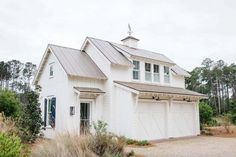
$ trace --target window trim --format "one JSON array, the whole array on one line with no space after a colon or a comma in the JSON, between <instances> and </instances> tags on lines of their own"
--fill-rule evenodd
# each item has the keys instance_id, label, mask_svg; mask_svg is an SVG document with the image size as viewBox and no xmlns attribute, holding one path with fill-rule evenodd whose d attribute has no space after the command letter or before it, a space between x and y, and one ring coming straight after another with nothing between
<instances>
[{"instance_id":1,"label":"window trim","mask_svg":"<svg viewBox=\"0 0 236 157\"><path fill-rule=\"evenodd\" d=\"M160 83L160 65L158 64L151 64L153 65L153 82L156 83ZM155 75L158 75L158 81L155 81L154 77L155 79ZM155 72L155 68L154 67L157 66L158 66L158 72Z\"/></svg>"},{"instance_id":2,"label":"window trim","mask_svg":"<svg viewBox=\"0 0 236 157\"><path fill-rule=\"evenodd\" d=\"M170 84L170 67L166 66L165 65L163 70L164 70L164 83L169 84ZM168 68L168 73L165 72L165 68ZM165 78L168 77L168 81L167 83Z\"/></svg>"},{"instance_id":3,"label":"window trim","mask_svg":"<svg viewBox=\"0 0 236 157\"><path fill-rule=\"evenodd\" d=\"M141 79L141 74L140 65L140 61L136 60L133 60L133 64L134 66L132 72L132 79L135 81L140 81ZM135 79L134 76L134 72L137 72L138 74L138 79ZM134 62L137 62L138 64L138 69L135 69L135 65Z\"/></svg>"},{"instance_id":4,"label":"window trim","mask_svg":"<svg viewBox=\"0 0 236 157\"><path fill-rule=\"evenodd\" d=\"M152 74L153 76L152 71L152 63L149 63L145 62L144 67L145 77L145 81L148 82L153 82L153 79ZM146 65L150 64L148 65L150 65L150 71L146 71ZM147 80L146 75L147 74L151 75L150 76L150 80Z\"/></svg>"},{"instance_id":5,"label":"window trim","mask_svg":"<svg viewBox=\"0 0 236 157\"><path fill-rule=\"evenodd\" d=\"M54 77L54 62L53 62L49 64L49 78L53 78ZM51 75L51 72L52 72L52 75ZM51 71L52 70L52 71Z\"/></svg>"}]
</instances>

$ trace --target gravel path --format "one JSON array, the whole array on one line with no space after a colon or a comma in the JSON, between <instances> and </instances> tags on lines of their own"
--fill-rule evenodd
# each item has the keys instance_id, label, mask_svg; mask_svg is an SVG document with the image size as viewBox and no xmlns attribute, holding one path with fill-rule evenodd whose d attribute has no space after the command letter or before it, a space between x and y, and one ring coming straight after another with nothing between
<instances>
[{"instance_id":1,"label":"gravel path","mask_svg":"<svg viewBox=\"0 0 236 157\"><path fill-rule=\"evenodd\" d=\"M236 138L229 138L215 137L205 136L202 136L198 137L187 139L172 140L158 143L155 144L155 146L144 148L127 147L126 149L127 151L134 150L135 154L138 154L147 157L236 157Z\"/></svg>"}]
</instances>

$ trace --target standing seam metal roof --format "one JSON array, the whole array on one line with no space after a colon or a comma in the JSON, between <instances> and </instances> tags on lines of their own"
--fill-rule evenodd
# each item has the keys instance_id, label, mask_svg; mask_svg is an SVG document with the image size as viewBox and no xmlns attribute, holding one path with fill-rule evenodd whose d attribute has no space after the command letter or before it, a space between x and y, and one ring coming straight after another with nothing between
<instances>
[{"instance_id":1,"label":"standing seam metal roof","mask_svg":"<svg viewBox=\"0 0 236 157\"><path fill-rule=\"evenodd\" d=\"M123 65L128 65L132 64L124 55L123 53L125 52L131 55L132 56L136 56L146 58L163 62L169 63L174 65L175 63L167 57L165 55L158 53L142 49L137 48L133 48L123 45L99 39L91 38L93 37L88 37L88 38L108 59L111 63Z\"/></svg>"},{"instance_id":2,"label":"standing seam metal roof","mask_svg":"<svg viewBox=\"0 0 236 157\"><path fill-rule=\"evenodd\" d=\"M57 58L68 75L75 76L86 77L90 78L103 79L107 79L107 77L105 75L98 67L93 61L86 53L79 50L70 48L53 45L50 44L49 47L53 52Z\"/></svg>"}]
</instances>

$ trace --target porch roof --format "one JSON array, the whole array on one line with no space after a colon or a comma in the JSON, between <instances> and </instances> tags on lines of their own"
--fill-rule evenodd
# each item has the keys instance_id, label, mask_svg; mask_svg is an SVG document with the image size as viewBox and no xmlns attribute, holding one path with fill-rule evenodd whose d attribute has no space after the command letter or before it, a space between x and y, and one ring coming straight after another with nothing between
<instances>
[{"instance_id":1,"label":"porch roof","mask_svg":"<svg viewBox=\"0 0 236 157\"><path fill-rule=\"evenodd\" d=\"M74 87L74 89L80 92L91 93L102 93L100 94L104 93L105 93L105 92L98 88L82 87Z\"/></svg>"},{"instance_id":2,"label":"porch roof","mask_svg":"<svg viewBox=\"0 0 236 157\"><path fill-rule=\"evenodd\" d=\"M169 94L179 95L194 96L203 98L207 98L207 96L203 94L189 90L182 88L177 87L163 86L151 84L143 83L126 82L120 81L113 81L116 83L121 85L132 89L140 92L147 93L152 93Z\"/></svg>"}]
</instances>

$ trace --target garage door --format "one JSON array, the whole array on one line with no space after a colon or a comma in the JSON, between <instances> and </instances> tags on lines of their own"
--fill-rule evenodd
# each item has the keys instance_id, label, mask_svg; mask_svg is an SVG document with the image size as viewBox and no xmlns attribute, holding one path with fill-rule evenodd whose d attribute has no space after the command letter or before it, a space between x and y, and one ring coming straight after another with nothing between
<instances>
[{"instance_id":1,"label":"garage door","mask_svg":"<svg viewBox=\"0 0 236 157\"><path fill-rule=\"evenodd\" d=\"M196 135L196 131L195 114L195 108L193 103L179 102L173 102L171 109L172 123L171 129L171 133L172 137L180 137L187 136Z\"/></svg>"},{"instance_id":2,"label":"garage door","mask_svg":"<svg viewBox=\"0 0 236 157\"><path fill-rule=\"evenodd\" d=\"M151 140L167 138L167 134L166 111L166 103L162 102L158 102L154 101L156 102L139 102L136 111L136 135L138 139L143 140Z\"/></svg>"}]
</instances>

